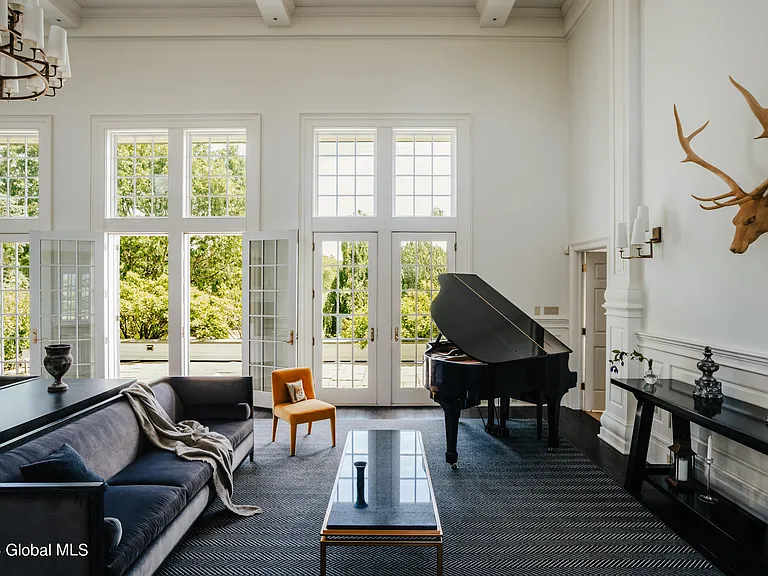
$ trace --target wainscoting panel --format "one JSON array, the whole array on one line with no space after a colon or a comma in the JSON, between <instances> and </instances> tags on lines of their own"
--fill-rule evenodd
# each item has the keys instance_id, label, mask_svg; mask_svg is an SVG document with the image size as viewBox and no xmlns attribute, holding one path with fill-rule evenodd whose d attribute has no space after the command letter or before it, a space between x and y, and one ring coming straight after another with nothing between
<instances>
[{"instance_id":1,"label":"wainscoting panel","mask_svg":"<svg viewBox=\"0 0 768 576\"><path fill-rule=\"evenodd\" d=\"M713 433L714 453L714 463L712 469L712 486L768 522L768 457L721 436ZM768 354L713 347L713 358L722 368L715 374L723 384L724 394L757 405L768 407ZM661 378L673 378L691 383L701 375L695 365L702 357L705 344L646 333L638 333L639 347L643 354L654 359L654 367ZM671 416L665 411L655 415L648 461L654 463L668 463L668 448L672 441ZM697 455L697 478L704 479L703 467L709 431L694 424L692 428L692 446Z\"/></svg>"}]
</instances>

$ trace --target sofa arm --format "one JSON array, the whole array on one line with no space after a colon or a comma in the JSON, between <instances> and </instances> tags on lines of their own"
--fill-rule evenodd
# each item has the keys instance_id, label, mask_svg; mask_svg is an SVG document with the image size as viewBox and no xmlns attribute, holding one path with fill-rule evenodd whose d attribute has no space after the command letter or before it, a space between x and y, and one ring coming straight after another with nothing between
<instances>
[{"instance_id":1,"label":"sofa arm","mask_svg":"<svg viewBox=\"0 0 768 576\"><path fill-rule=\"evenodd\" d=\"M91 483L26 483L0 484L0 574L7 576L42 574L53 576L102 576L104 572L104 482Z\"/></svg>"},{"instance_id":2,"label":"sofa arm","mask_svg":"<svg viewBox=\"0 0 768 576\"><path fill-rule=\"evenodd\" d=\"M191 406L210 405L215 404L220 405L227 404L234 405L246 402L249 406L253 405L252 377L195 376L193 377L171 377L162 379L156 382L167 382L172 386L185 408Z\"/></svg>"}]
</instances>

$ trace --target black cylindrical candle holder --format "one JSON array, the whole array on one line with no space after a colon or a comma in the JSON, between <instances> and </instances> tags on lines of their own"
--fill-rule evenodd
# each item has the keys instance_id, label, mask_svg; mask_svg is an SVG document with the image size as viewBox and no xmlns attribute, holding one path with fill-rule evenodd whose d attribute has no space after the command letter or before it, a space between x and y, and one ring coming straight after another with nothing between
<instances>
[{"instance_id":1,"label":"black cylindrical candle holder","mask_svg":"<svg viewBox=\"0 0 768 576\"><path fill-rule=\"evenodd\" d=\"M365 470L367 462L363 461L353 462L357 472L357 491L356 500L354 504L354 508L364 508L368 506L365 500Z\"/></svg>"}]
</instances>

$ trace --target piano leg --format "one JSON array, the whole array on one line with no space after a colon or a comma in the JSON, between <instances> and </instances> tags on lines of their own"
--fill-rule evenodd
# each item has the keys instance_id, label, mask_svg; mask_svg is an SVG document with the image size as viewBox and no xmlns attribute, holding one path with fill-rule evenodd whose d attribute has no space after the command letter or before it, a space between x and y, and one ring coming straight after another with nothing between
<instances>
[{"instance_id":1,"label":"piano leg","mask_svg":"<svg viewBox=\"0 0 768 576\"><path fill-rule=\"evenodd\" d=\"M536 409L537 431L537 439L542 441L542 431L543 409L543 400L541 396L539 396L536 401Z\"/></svg>"},{"instance_id":2,"label":"piano leg","mask_svg":"<svg viewBox=\"0 0 768 576\"><path fill-rule=\"evenodd\" d=\"M461 409L446 403L441 405L444 411L446 436L446 442L447 446L445 455L446 461L450 466L454 470L458 468L457 460L458 460L457 446L459 422Z\"/></svg>"},{"instance_id":3,"label":"piano leg","mask_svg":"<svg viewBox=\"0 0 768 576\"><path fill-rule=\"evenodd\" d=\"M548 450L553 450L559 446L559 426L560 404L561 398L546 397L549 435L548 440Z\"/></svg>"},{"instance_id":4,"label":"piano leg","mask_svg":"<svg viewBox=\"0 0 768 576\"><path fill-rule=\"evenodd\" d=\"M500 397L498 424L496 423L495 408L495 399L493 398L488 399L488 418L486 426L486 432L497 437L504 437L509 436L509 431L506 424L509 416L509 398Z\"/></svg>"}]
</instances>

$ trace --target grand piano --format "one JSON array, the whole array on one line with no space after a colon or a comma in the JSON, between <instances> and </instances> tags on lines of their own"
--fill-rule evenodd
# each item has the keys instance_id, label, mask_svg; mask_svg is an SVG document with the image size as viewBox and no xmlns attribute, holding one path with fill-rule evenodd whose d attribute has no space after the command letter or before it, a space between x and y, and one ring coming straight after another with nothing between
<instances>
[{"instance_id":1,"label":"grand piano","mask_svg":"<svg viewBox=\"0 0 768 576\"><path fill-rule=\"evenodd\" d=\"M570 349L475 274L448 273L439 275L440 291L431 304L431 314L439 332L437 339L429 344L424 354L424 384L431 396L444 409L447 448L445 461L455 469L458 461L457 442L460 411L478 405L486 399L489 407L486 431L497 436L509 435L506 423L509 413L509 399L515 398L536 404L539 440L541 439L543 402L547 404L549 448L554 450L559 444L559 408L563 395L576 385L576 374L568 369ZM500 399L497 413L495 399Z\"/></svg>"}]
</instances>

